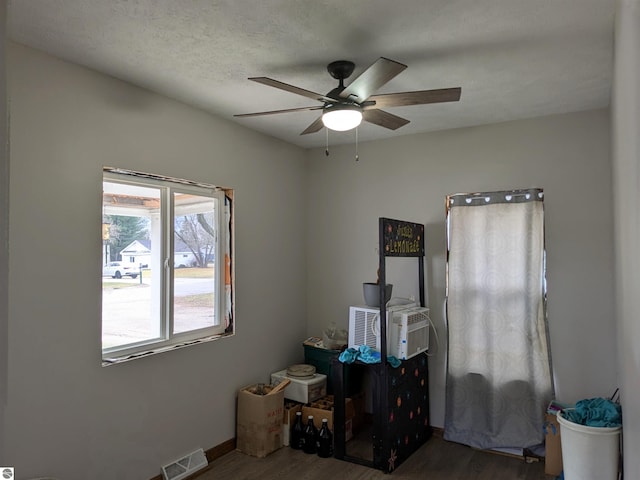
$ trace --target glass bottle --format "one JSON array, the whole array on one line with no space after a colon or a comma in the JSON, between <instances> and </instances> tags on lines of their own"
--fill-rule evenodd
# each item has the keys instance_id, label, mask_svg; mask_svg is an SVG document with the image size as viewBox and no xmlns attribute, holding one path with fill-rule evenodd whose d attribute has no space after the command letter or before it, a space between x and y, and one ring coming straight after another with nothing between
<instances>
[{"instance_id":1,"label":"glass bottle","mask_svg":"<svg viewBox=\"0 0 640 480\"><path fill-rule=\"evenodd\" d=\"M297 410L296 416L291 428L290 437L290 446L291 448L299 450L303 448L304 436L304 426L302 418L302 412Z\"/></svg>"},{"instance_id":2,"label":"glass bottle","mask_svg":"<svg viewBox=\"0 0 640 480\"><path fill-rule=\"evenodd\" d=\"M318 434L318 444L317 453L319 457L327 458L333 456L333 436L328 426L328 421L325 417L322 420L322 425Z\"/></svg>"},{"instance_id":3,"label":"glass bottle","mask_svg":"<svg viewBox=\"0 0 640 480\"><path fill-rule=\"evenodd\" d=\"M304 440L303 451L309 454L313 454L317 452L317 437L318 431L314 424L313 415L308 416L307 424L304 431Z\"/></svg>"}]
</instances>

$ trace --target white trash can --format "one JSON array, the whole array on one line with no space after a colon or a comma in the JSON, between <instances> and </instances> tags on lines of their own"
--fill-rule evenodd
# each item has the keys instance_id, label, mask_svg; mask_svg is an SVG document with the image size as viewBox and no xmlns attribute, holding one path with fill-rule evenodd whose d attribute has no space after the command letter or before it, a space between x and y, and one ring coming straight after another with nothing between
<instances>
[{"instance_id":1,"label":"white trash can","mask_svg":"<svg viewBox=\"0 0 640 480\"><path fill-rule=\"evenodd\" d=\"M619 468L620 436L622 427L594 427L578 424L565 419L561 411L557 413L557 418L560 425L563 467L565 480L617 480Z\"/></svg>"}]
</instances>

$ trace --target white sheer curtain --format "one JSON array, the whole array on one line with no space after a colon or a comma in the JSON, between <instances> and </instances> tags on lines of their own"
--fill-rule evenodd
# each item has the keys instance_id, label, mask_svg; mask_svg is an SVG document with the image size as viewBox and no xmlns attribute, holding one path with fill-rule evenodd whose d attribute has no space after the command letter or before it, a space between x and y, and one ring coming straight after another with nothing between
<instances>
[{"instance_id":1,"label":"white sheer curtain","mask_svg":"<svg viewBox=\"0 0 640 480\"><path fill-rule=\"evenodd\" d=\"M496 192L467 195L452 195L447 198L447 293L448 351L445 426L445 439L480 448L526 448L541 444L543 440L542 429L546 407L553 395L545 306L545 270L543 192L537 188L523 191Z\"/></svg>"}]
</instances>

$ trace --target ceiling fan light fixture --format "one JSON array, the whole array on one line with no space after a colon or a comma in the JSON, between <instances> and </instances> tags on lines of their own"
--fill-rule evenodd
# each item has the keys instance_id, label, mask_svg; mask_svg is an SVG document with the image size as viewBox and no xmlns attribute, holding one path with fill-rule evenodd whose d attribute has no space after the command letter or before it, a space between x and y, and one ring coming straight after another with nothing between
<instances>
[{"instance_id":1,"label":"ceiling fan light fixture","mask_svg":"<svg viewBox=\"0 0 640 480\"><path fill-rule=\"evenodd\" d=\"M341 105L337 104L326 108L322 116L322 121L326 128L336 131L347 131L357 127L362 121L362 109L356 105Z\"/></svg>"}]
</instances>

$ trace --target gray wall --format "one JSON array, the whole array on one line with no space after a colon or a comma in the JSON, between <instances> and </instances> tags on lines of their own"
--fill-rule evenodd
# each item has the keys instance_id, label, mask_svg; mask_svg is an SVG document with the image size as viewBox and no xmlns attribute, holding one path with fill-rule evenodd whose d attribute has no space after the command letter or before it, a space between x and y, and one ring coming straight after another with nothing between
<instances>
[{"instance_id":1,"label":"gray wall","mask_svg":"<svg viewBox=\"0 0 640 480\"><path fill-rule=\"evenodd\" d=\"M8 57L9 98L11 107L11 160L8 391L4 437L7 449L2 464L15 465L19 479L48 475L67 480L139 480L159 475L161 466L198 447L209 448L235 437L235 401L237 388L255 382L268 382L269 374L302 359L301 342L306 333L305 312L306 239L300 226L306 223L306 167L300 150L165 98L12 43ZM236 336L105 368L101 367L100 345L101 283L101 187L103 164L212 183L235 188L237 273Z\"/></svg>"},{"instance_id":2,"label":"gray wall","mask_svg":"<svg viewBox=\"0 0 640 480\"><path fill-rule=\"evenodd\" d=\"M5 45L6 13L7 9L6 2L0 2L0 432L4 432L4 409L6 401L7 367L8 301L8 263L9 253L8 249L9 207L9 171L7 105L6 90ZM4 464L4 437L0 433L0 464Z\"/></svg>"},{"instance_id":3,"label":"gray wall","mask_svg":"<svg viewBox=\"0 0 640 480\"><path fill-rule=\"evenodd\" d=\"M432 425L443 426L446 347L446 332L443 316L445 284L445 196L450 193L486 191L540 186L545 192L545 206L548 294L548 315L557 395L560 400L573 401L586 397L611 395L617 385L616 346L613 295L613 232L609 116L607 109L412 136L359 145L359 163L354 160L354 146L332 148L328 158L321 149L310 152L308 302L309 334L320 334L331 320L347 328L349 305L363 304L361 282L376 280L377 218L388 217L424 223L426 227L426 267L428 304L440 338L440 345L430 364ZM387 281L394 284L394 297L417 296L417 268L415 260L388 259Z\"/></svg>"},{"instance_id":4,"label":"gray wall","mask_svg":"<svg viewBox=\"0 0 640 480\"><path fill-rule=\"evenodd\" d=\"M636 453L640 444L640 324L638 320L640 313L640 276L640 258L637 253L640 242L640 224L638 220L638 206L640 202L640 140L638 133L640 122L640 59L638 55L640 48L640 0L618 0L617 5L615 48L615 63L612 106L613 142L613 165L615 192L616 276L616 296L623 417L624 464L625 478L640 478L640 458Z\"/></svg>"}]
</instances>

